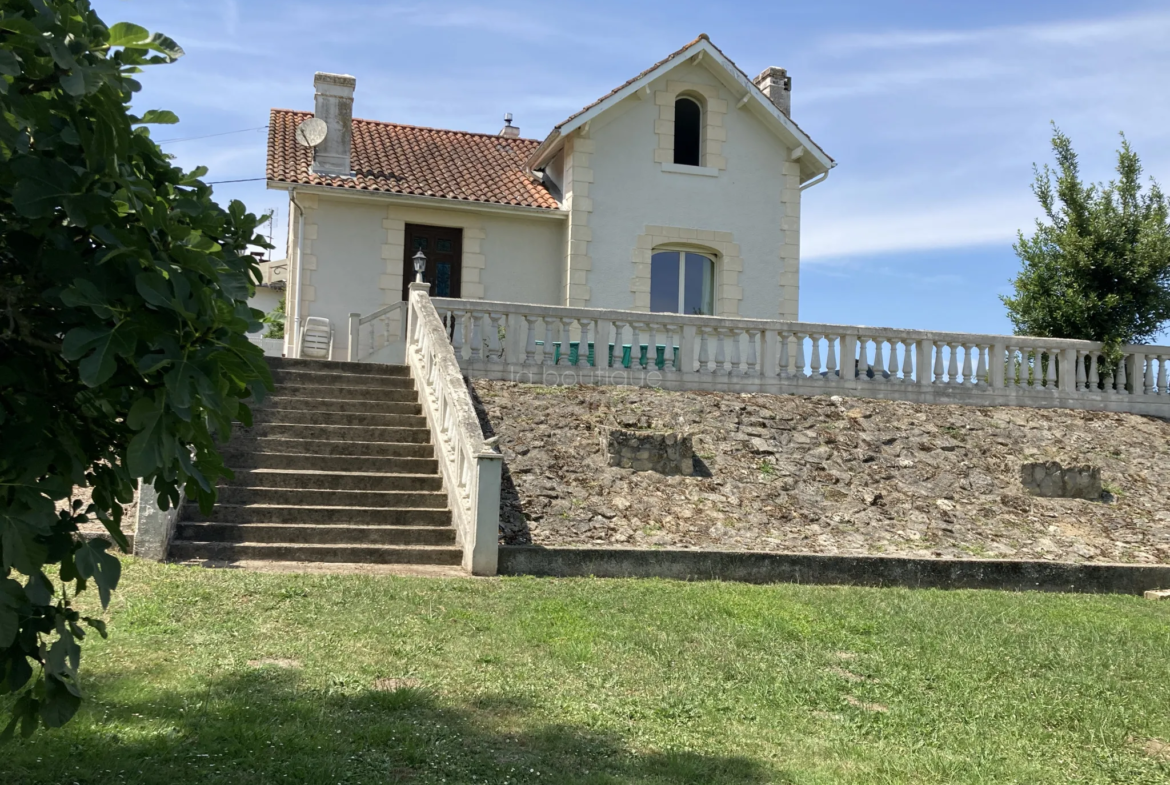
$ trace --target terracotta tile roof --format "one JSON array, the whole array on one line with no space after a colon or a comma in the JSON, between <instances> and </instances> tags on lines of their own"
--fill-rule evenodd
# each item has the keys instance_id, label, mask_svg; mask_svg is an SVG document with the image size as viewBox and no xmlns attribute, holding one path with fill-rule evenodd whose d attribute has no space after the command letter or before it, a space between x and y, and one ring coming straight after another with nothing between
<instances>
[{"instance_id":1,"label":"terracotta tile roof","mask_svg":"<svg viewBox=\"0 0 1170 785\"><path fill-rule=\"evenodd\" d=\"M295 129L301 122L313 116L311 112L272 109L268 143L267 178L272 181L310 185L325 185L356 190L436 197L457 200L558 210L559 204L546 189L523 172L523 162L541 142L534 140L427 128L357 119L353 119L352 179L311 174L312 150L295 143Z\"/></svg>"}]
</instances>

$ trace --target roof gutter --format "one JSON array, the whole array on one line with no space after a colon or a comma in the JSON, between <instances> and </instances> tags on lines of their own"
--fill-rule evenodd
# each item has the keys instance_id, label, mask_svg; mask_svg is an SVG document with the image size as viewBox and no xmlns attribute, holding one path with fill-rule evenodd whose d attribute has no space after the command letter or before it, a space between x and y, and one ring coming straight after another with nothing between
<instances>
[{"instance_id":1,"label":"roof gutter","mask_svg":"<svg viewBox=\"0 0 1170 785\"><path fill-rule=\"evenodd\" d=\"M829 175L831 169L825 171L820 175L801 185L799 189L801 192L825 181Z\"/></svg>"},{"instance_id":2,"label":"roof gutter","mask_svg":"<svg viewBox=\"0 0 1170 785\"><path fill-rule=\"evenodd\" d=\"M545 208L459 200L450 198L402 194L374 191L362 191L334 186L296 184L283 181L268 180L266 184L269 189L311 193L339 198L386 203L394 203L411 206L423 206L440 209L448 209L471 212L505 214L515 218L521 216L560 219L565 219L568 212L558 208Z\"/></svg>"},{"instance_id":3,"label":"roof gutter","mask_svg":"<svg viewBox=\"0 0 1170 785\"><path fill-rule=\"evenodd\" d=\"M292 322L292 342L287 353L291 358L299 358L300 319L300 305L302 298L302 268L305 211L296 198L297 189L293 187L290 191L290 199L297 208L298 216L297 244L295 265L296 295L293 303Z\"/></svg>"}]
</instances>

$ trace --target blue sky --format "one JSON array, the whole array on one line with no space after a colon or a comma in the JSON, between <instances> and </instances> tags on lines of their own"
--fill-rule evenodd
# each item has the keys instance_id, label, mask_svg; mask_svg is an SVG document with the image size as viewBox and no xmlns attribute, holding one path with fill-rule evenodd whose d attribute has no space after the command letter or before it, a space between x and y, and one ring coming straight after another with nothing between
<instances>
[{"instance_id":1,"label":"blue sky","mask_svg":"<svg viewBox=\"0 0 1170 785\"><path fill-rule=\"evenodd\" d=\"M356 75L355 117L495 133L509 111L525 136L542 137L556 123L704 31L751 77L771 64L786 67L793 78L793 118L840 163L825 183L805 192L803 211L801 316L802 320L979 332L1010 332L998 295L1007 292L1019 262L1010 248L1017 229L1029 230L1038 211L1029 189L1032 163L1049 161L1050 120L1071 136L1089 180L1110 178L1120 130L1125 132L1151 175L1170 186L1170 104L1165 95L1170 69L1170 9L1165 2L1086 2L1082 0L962 3L937 1L691 2L491 3L228 0L95 0L105 22L132 21L174 37L188 54L175 64L147 71L137 109L171 108L183 122L153 132L162 141L264 126L270 107L311 109L315 70ZM210 182L263 177L266 131L255 130L164 145L185 166L208 165ZM218 199L241 198L254 212L277 208L277 244L282 246L286 203L260 181L217 185Z\"/></svg>"}]
</instances>

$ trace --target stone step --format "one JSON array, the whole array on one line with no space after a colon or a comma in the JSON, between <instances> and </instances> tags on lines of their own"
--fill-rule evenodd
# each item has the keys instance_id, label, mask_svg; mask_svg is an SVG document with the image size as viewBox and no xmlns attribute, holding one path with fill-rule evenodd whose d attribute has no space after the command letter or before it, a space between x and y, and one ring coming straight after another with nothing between
<instances>
[{"instance_id":1,"label":"stone step","mask_svg":"<svg viewBox=\"0 0 1170 785\"><path fill-rule=\"evenodd\" d=\"M383 401L345 400L326 397L322 398L309 398L277 394L267 397L262 404L253 408L253 412L272 410L293 410L319 412L336 412L372 414L421 415L421 405L415 401Z\"/></svg>"},{"instance_id":2,"label":"stone step","mask_svg":"<svg viewBox=\"0 0 1170 785\"><path fill-rule=\"evenodd\" d=\"M293 439L344 442L356 441L369 442L426 444L430 442L430 430L422 427L402 428L375 426L314 425L261 422L254 425L250 428L239 428L240 435L246 437L250 436L255 438L274 437Z\"/></svg>"},{"instance_id":3,"label":"stone step","mask_svg":"<svg viewBox=\"0 0 1170 785\"><path fill-rule=\"evenodd\" d=\"M327 456L307 454L289 454L246 451L233 452L229 450L222 452L226 465L234 471L256 469L298 470L334 472L358 472L404 474L435 474L439 469L435 458Z\"/></svg>"},{"instance_id":4,"label":"stone step","mask_svg":"<svg viewBox=\"0 0 1170 785\"><path fill-rule=\"evenodd\" d=\"M231 523L213 522L207 523L181 522L176 525L175 541L218 542L239 542L293 544L396 545L454 546L456 533L449 527L421 526L358 526L344 525L320 526L313 524Z\"/></svg>"},{"instance_id":5,"label":"stone step","mask_svg":"<svg viewBox=\"0 0 1170 785\"><path fill-rule=\"evenodd\" d=\"M410 376L410 366L373 363L368 363L268 357L266 358L271 370L290 370L305 371L317 373L339 373L381 376Z\"/></svg>"},{"instance_id":6,"label":"stone step","mask_svg":"<svg viewBox=\"0 0 1170 785\"><path fill-rule=\"evenodd\" d=\"M434 459L433 445L428 443L404 443L359 441L322 441L305 439L259 436L237 429L229 443L221 453L228 466L243 465L235 463L239 456L250 454L285 454L354 457L410 458Z\"/></svg>"},{"instance_id":7,"label":"stone step","mask_svg":"<svg viewBox=\"0 0 1170 785\"><path fill-rule=\"evenodd\" d=\"M347 388L404 389L414 390L414 379L408 376L386 376L363 374L328 372L313 372L301 370L280 370L271 372L278 391L283 384L293 384Z\"/></svg>"},{"instance_id":8,"label":"stone step","mask_svg":"<svg viewBox=\"0 0 1170 785\"><path fill-rule=\"evenodd\" d=\"M190 522L214 522L240 524L261 523L311 524L321 526L343 525L364 526L420 526L449 527L451 523L451 511L446 508L428 508L408 507L392 508L270 505L262 504L217 504L209 515L203 515L196 504L186 504L180 510L179 520Z\"/></svg>"},{"instance_id":9,"label":"stone step","mask_svg":"<svg viewBox=\"0 0 1170 785\"><path fill-rule=\"evenodd\" d=\"M250 560L296 562L319 562L385 564L394 563L459 565L462 561L462 550L453 546L421 546L331 545L205 542L177 541L172 543L169 555L171 559L180 561L197 560L227 561Z\"/></svg>"},{"instance_id":10,"label":"stone step","mask_svg":"<svg viewBox=\"0 0 1170 785\"><path fill-rule=\"evenodd\" d=\"M255 469L237 471L234 478L224 481L223 487L354 491L442 491L442 478L436 474L404 474L382 473Z\"/></svg>"},{"instance_id":11,"label":"stone step","mask_svg":"<svg viewBox=\"0 0 1170 785\"><path fill-rule=\"evenodd\" d=\"M305 383L282 382L274 391L274 395L282 397L297 397L311 399L319 399L324 398L342 400L386 402L403 402L418 403L418 394L414 387L395 389L384 389L369 387L342 387L311 382Z\"/></svg>"},{"instance_id":12,"label":"stone step","mask_svg":"<svg viewBox=\"0 0 1170 785\"><path fill-rule=\"evenodd\" d=\"M318 425L338 425L368 427L427 428L427 419L420 414L385 414L354 412L307 411L284 409L264 408L253 412L253 423L272 423Z\"/></svg>"},{"instance_id":13,"label":"stone step","mask_svg":"<svg viewBox=\"0 0 1170 785\"><path fill-rule=\"evenodd\" d=\"M224 486L219 489L218 498L224 504L263 504L297 506L376 507L387 509L413 507L447 508L447 493L436 491L373 491L244 487Z\"/></svg>"}]
</instances>

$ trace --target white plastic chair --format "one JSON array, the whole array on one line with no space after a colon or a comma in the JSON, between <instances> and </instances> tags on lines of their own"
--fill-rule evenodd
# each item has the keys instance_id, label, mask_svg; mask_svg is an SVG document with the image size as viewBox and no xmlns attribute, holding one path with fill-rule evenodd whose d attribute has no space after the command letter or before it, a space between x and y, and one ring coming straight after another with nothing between
<instances>
[{"instance_id":1,"label":"white plastic chair","mask_svg":"<svg viewBox=\"0 0 1170 785\"><path fill-rule=\"evenodd\" d=\"M307 317L305 323L301 338L300 357L304 358L332 360L333 330L329 319L322 317Z\"/></svg>"}]
</instances>

